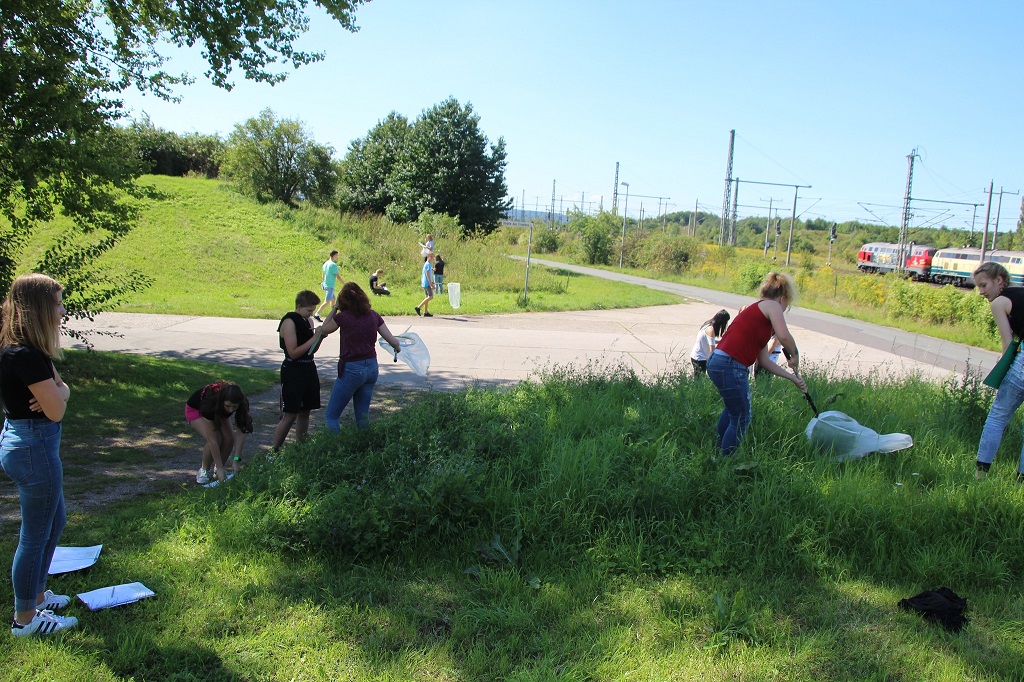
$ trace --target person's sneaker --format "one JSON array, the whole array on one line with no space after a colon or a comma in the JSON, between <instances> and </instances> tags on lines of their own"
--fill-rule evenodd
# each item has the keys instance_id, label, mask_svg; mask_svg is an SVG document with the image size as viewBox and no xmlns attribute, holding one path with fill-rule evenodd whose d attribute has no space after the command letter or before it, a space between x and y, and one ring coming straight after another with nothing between
<instances>
[{"instance_id":1,"label":"person's sneaker","mask_svg":"<svg viewBox=\"0 0 1024 682\"><path fill-rule=\"evenodd\" d=\"M416 306L415 309L416 314L419 316L421 316L422 315L420 307Z\"/></svg>"},{"instance_id":2,"label":"person's sneaker","mask_svg":"<svg viewBox=\"0 0 1024 682\"><path fill-rule=\"evenodd\" d=\"M210 482L210 476L209 472L205 469L200 469L197 474L196 479L197 484L204 485Z\"/></svg>"},{"instance_id":3,"label":"person's sneaker","mask_svg":"<svg viewBox=\"0 0 1024 682\"><path fill-rule=\"evenodd\" d=\"M12 620L11 632L14 637L26 637L34 635L48 635L63 630L69 629L78 625L77 618L69 616L58 616L49 610L41 610L36 612L31 622L25 625L21 625Z\"/></svg>"},{"instance_id":4,"label":"person's sneaker","mask_svg":"<svg viewBox=\"0 0 1024 682\"><path fill-rule=\"evenodd\" d=\"M319 314L314 314L313 317L317 322L323 322L323 321Z\"/></svg>"},{"instance_id":5,"label":"person's sneaker","mask_svg":"<svg viewBox=\"0 0 1024 682\"><path fill-rule=\"evenodd\" d=\"M433 317L433 314L429 313L430 312L426 312L422 315L425 317Z\"/></svg>"},{"instance_id":6,"label":"person's sneaker","mask_svg":"<svg viewBox=\"0 0 1024 682\"><path fill-rule=\"evenodd\" d=\"M71 601L71 597L66 595L58 595L49 590L44 591L44 601L36 606L37 610L53 610L62 609L69 605Z\"/></svg>"}]
</instances>

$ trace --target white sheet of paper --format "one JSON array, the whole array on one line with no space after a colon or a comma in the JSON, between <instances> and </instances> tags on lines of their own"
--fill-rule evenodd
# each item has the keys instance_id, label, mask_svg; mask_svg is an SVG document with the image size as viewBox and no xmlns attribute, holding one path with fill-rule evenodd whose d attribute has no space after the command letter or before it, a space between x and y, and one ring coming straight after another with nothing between
<instances>
[{"instance_id":1,"label":"white sheet of paper","mask_svg":"<svg viewBox=\"0 0 1024 682\"><path fill-rule=\"evenodd\" d=\"M156 595L153 591L147 588L140 582L111 586L76 595L91 611L132 603Z\"/></svg>"},{"instance_id":2,"label":"white sheet of paper","mask_svg":"<svg viewBox=\"0 0 1024 682\"><path fill-rule=\"evenodd\" d=\"M47 573L52 575L81 570L95 564L100 555L103 545L98 545L89 547L73 547L57 546Z\"/></svg>"}]
</instances>

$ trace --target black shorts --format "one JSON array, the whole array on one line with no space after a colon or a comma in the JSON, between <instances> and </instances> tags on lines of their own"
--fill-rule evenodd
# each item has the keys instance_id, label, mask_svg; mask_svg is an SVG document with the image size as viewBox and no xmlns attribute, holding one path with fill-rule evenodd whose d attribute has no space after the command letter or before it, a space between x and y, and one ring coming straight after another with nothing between
<instances>
[{"instance_id":1,"label":"black shorts","mask_svg":"<svg viewBox=\"0 0 1024 682\"><path fill-rule=\"evenodd\" d=\"M285 413L292 414L320 408L320 382L315 363L311 362L283 362L281 368L281 410Z\"/></svg>"}]
</instances>

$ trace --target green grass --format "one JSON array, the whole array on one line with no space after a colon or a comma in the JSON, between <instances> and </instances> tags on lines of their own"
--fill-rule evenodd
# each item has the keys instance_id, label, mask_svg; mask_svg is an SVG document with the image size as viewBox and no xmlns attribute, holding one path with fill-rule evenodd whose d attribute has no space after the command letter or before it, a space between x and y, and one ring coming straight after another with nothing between
<instances>
[{"instance_id":1,"label":"green grass","mask_svg":"<svg viewBox=\"0 0 1024 682\"><path fill-rule=\"evenodd\" d=\"M374 307L384 315L409 314L424 295L418 281L422 262L417 244L421 239L413 225L393 225L382 218L345 216L321 209L288 209L280 205L261 205L233 192L228 185L215 180L147 176L141 181L155 189L154 196L143 201L139 225L104 260L112 269L140 269L154 280L147 290L131 296L119 311L259 318L276 318L293 308L295 294L302 289L320 290L321 266L332 248L338 248L341 276L368 289L369 273L382 267L393 296L372 298ZM526 265L503 256L510 246L495 239L438 238L438 249L449 263L445 281L462 284L461 314L612 308L676 303L679 297L630 285L599 280L543 267L532 267L528 302L522 302ZM34 254L59 225L44 226L29 252ZM446 296L438 296L433 310L453 313Z\"/></svg>"},{"instance_id":2,"label":"green grass","mask_svg":"<svg viewBox=\"0 0 1024 682\"><path fill-rule=\"evenodd\" d=\"M63 425L62 460L69 494L87 493L90 489L123 483L118 478L128 467L147 468L155 454L149 449L158 444L170 444L195 437L184 421L184 401L198 388L218 380L234 381L250 396L277 384L277 371L249 369L211 363L102 352L66 351L64 360L56 364L62 377L72 389L72 398Z\"/></svg>"},{"instance_id":3,"label":"green grass","mask_svg":"<svg viewBox=\"0 0 1024 682\"><path fill-rule=\"evenodd\" d=\"M159 596L134 605L91 614L72 606L83 626L55 639L13 642L0 649L3 679L176 680L615 680L628 679L941 680L1011 680L1024 673L1024 601L1016 588L1024 575L1024 490L1012 480L1021 440L1018 418L987 481L972 478L974 454L989 395L972 376L953 377L941 386L914 379L837 380L810 371L810 388L817 397L843 391L835 406L882 432L912 433L914 449L838 465L810 449L802 435L810 411L789 383L765 378L755 385L752 430L733 459L713 459L713 430L720 402L710 382L679 374L648 386L624 369L554 370L540 385L428 395L363 432L322 433L269 459L257 457L230 486L138 501L70 519L65 544L105 544L103 558L89 571L58 577L50 586L69 593L128 580L141 580ZM896 607L899 599L944 584L969 599L971 624L956 636ZM15 538L0 539L0 554L10 556ZM157 427L166 420L155 412L139 422ZM120 413L112 404L94 416Z\"/></svg>"},{"instance_id":4,"label":"green grass","mask_svg":"<svg viewBox=\"0 0 1024 682\"><path fill-rule=\"evenodd\" d=\"M169 416L183 420L184 401L198 388L218 380L234 381L249 395L263 391L278 382L278 372L196 361L166 359L138 355L68 350L63 361L57 363L58 371L72 389L72 401L63 423L64 434L72 438L89 438L118 435L131 428L153 428L167 423Z\"/></svg>"}]
</instances>

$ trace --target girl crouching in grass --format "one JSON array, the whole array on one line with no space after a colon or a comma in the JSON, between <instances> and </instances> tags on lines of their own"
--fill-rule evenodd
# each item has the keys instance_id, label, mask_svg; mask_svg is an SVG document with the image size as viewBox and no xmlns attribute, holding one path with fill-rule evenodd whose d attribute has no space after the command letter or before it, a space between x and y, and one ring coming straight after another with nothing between
<instances>
[{"instance_id":1,"label":"girl crouching in grass","mask_svg":"<svg viewBox=\"0 0 1024 682\"><path fill-rule=\"evenodd\" d=\"M219 482L227 479L224 453L231 452L232 472L237 473L241 465L241 454L247 434L252 433L253 425L249 410L249 401L239 386L231 382L215 382L195 391L186 402L185 411L186 421L203 437L202 464L195 481L200 484L209 484L211 471L215 471ZM233 414L237 435L233 431L229 420Z\"/></svg>"}]
</instances>

